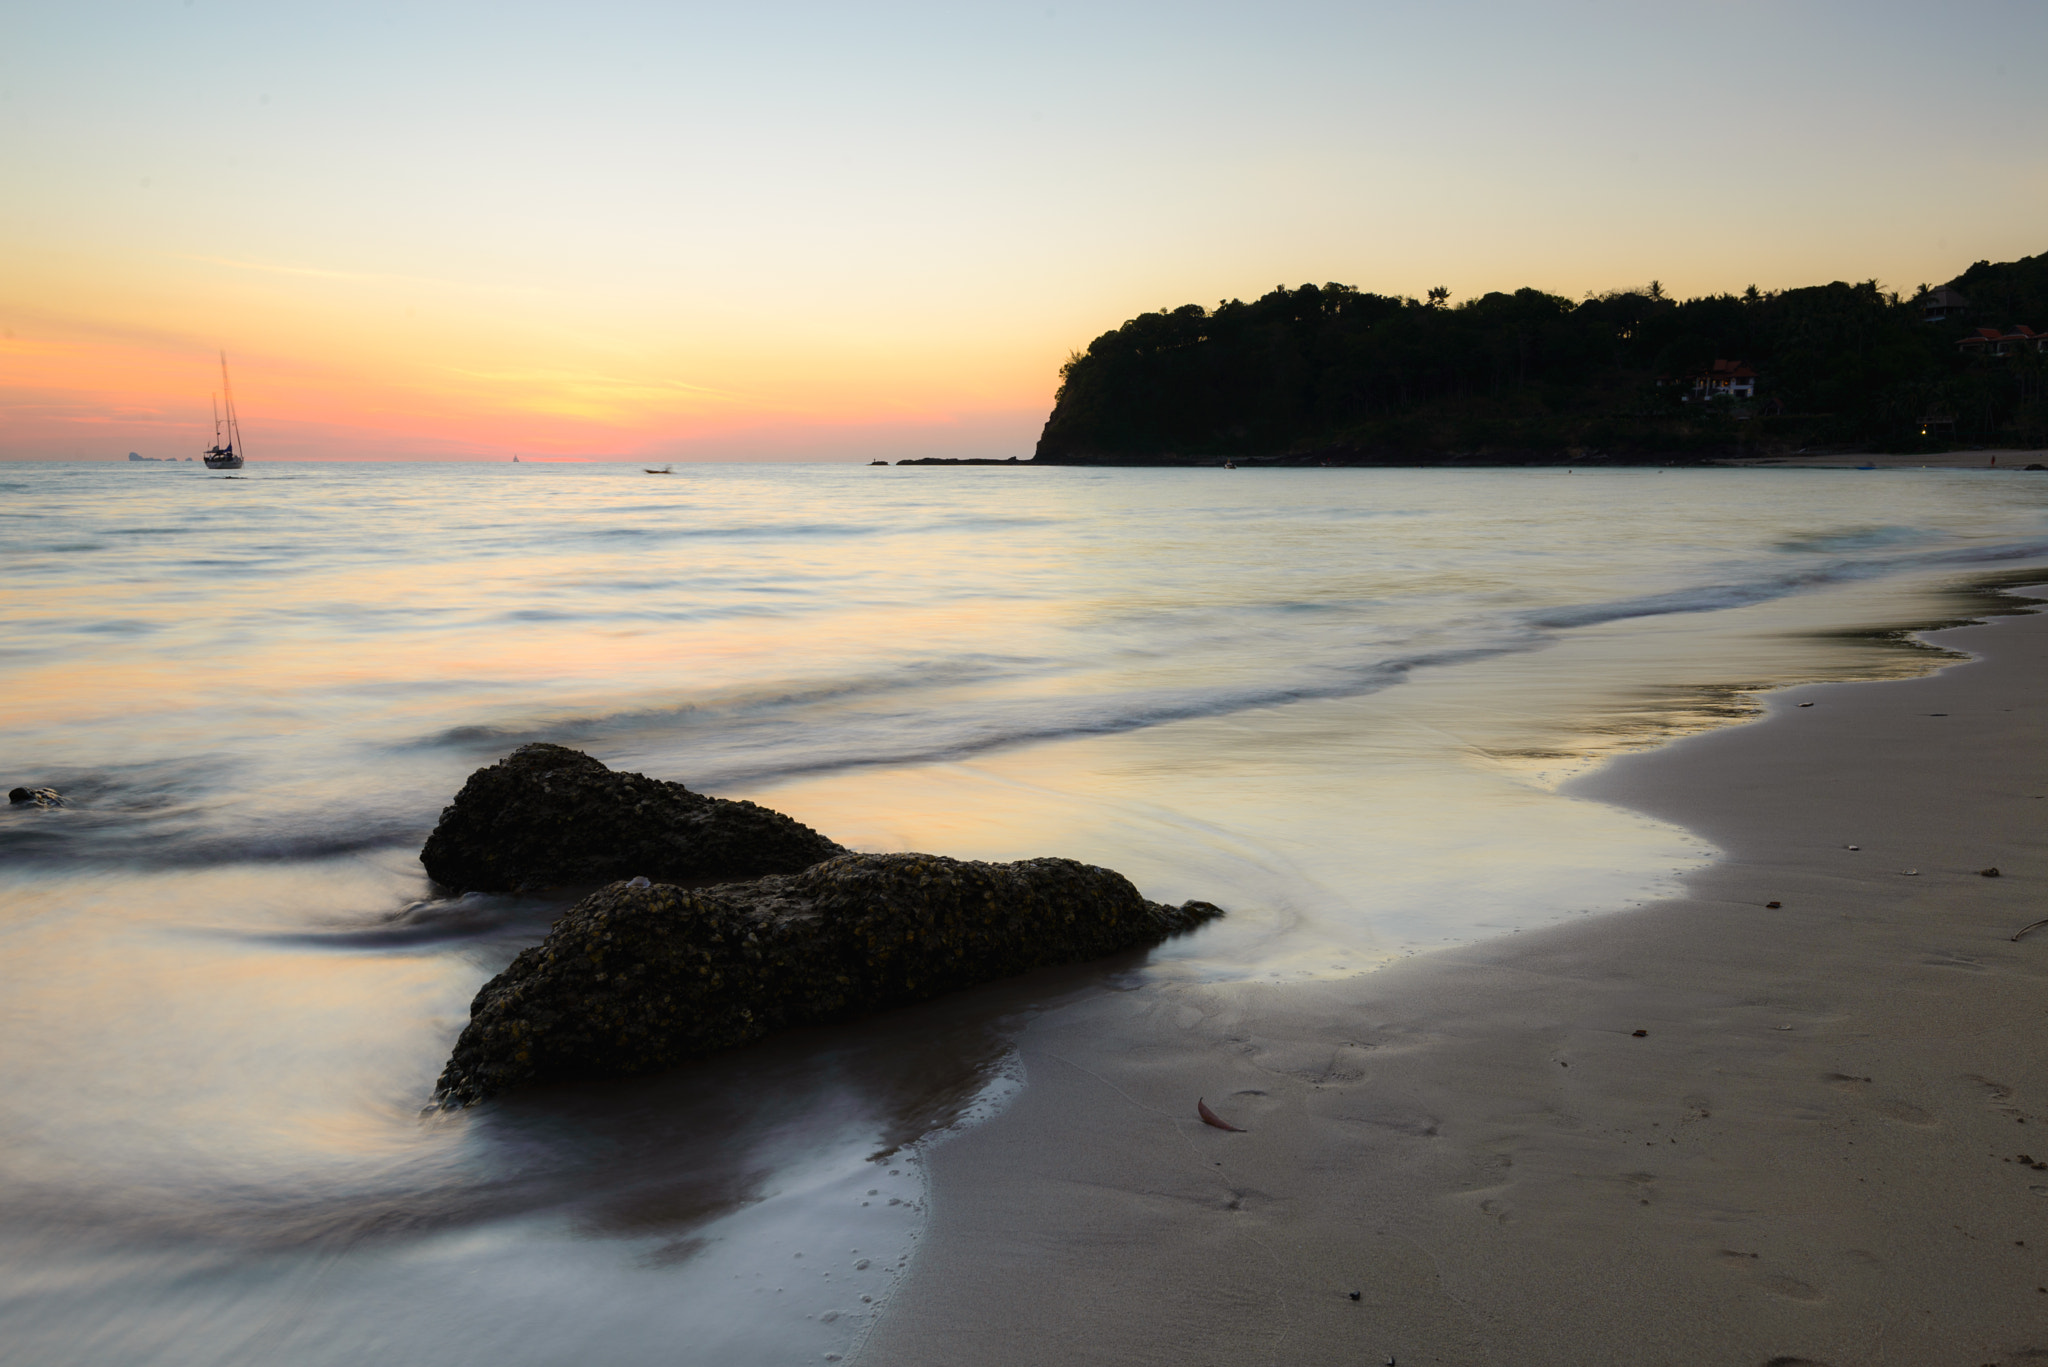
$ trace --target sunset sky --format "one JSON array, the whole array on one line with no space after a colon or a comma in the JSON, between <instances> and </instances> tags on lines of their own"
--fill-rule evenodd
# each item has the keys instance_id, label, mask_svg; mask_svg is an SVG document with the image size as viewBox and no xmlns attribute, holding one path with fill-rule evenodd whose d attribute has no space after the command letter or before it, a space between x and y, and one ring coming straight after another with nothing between
<instances>
[{"instance_id":1,"label":"sunset sky","mask_svg":"<svg viewBox=\"0 0 2048 1367\"><path fill-rule=\"evenodd\" d=\"M2048 248L2048 101L2039 90L2048 5L2019 3L911 4L310 4L73 0L10 7L0 34L0 458L193 456L208 436L216 349L227 350L254 458L866 459L878 455L1029 455L1067 353L1137 311L1329 279L1405 295L1442 283L1458 298L1528 284L1570 296L1657 279L1680 294L1873 278L1900 289Z\"/></svg>"}]
</instances>

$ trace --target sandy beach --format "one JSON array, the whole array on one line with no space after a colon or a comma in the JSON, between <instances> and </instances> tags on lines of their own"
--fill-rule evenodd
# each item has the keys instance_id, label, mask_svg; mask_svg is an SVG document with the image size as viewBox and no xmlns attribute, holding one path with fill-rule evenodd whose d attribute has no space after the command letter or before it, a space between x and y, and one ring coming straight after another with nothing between
<instances>
[{"instance_id":1,"label":"sandy beach","mask_svg":"<svg viewBox=\"0 0 2048 1367\"><path fill-rule=\"evenodd\" d=\"M1353 1363L1715 1367L2014 1364L2048 1357L2048 929L2013 942L2015 930L2048 913L2048 766L2040 681L2048 676L2048 616L2018 614L1929 636L1976 658L1918 679L1799 687L1768 694L1762 719L1620 758L1578 782L1575 791L1685 825L1726 853L1687 881L1685 898L1418 958L1350 980L1297 986L1175 986L1099 997L1045 1014L1020 1037L1027 1084L1008 1112L931 1152L932 1223L913 1268L857 1359L877 1367L1075 1363ZM1244 1132L1229 1134L1197 1119L1198 1098Z\"/></svg>"}]
</instances>

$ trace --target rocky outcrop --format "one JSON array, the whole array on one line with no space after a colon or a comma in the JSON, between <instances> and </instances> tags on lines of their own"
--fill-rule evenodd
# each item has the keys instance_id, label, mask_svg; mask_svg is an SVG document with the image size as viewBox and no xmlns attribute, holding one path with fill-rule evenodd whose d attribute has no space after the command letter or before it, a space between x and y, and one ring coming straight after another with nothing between
<instances>
[{"instance_id":1,"label":"rocky outcrop","mask_svg":"<svg viewBox=\"0 0 2048 1367\"><path fill-rule=\"evenodd\" d=\"M427 840L420 857L430 878L453 891L514 892L639 876L668 881L696 881L791 872L844 852L843 847L787 816L749 802L707 797L674 783L610 769L584 753L554 744L525 744L501 762L473 773Z\"/></svg>"},{"instance_id":2,"label":"rocky outcrop","mask_svg":"<svg viewBox=\"0 0 2048 1367\"><path fill-rule=\"evenodd\" d=\"M987 864L920 854L843 854L794 874L695 890L636 879L602 888L565 913L542 944L528 949L480 991L436 1091L443 1105L466 1105L515 1087L543 1081L599 1078L660 1069L791 1026L818 1023L922 999L990 980L1148 945L1222 914L1211 904L1190 901L1177 908L1147 902L1119 873L1061 858Z\"/></svg>"},{"instance_id":3,"label":"rocky outcrop","mask_svg":"<svg viewBox=\"0 0 2048 1367\"><path fill-rule=\"evenodd\" d=\"M10 806L31 806L42 809L53 809L68 805L62 795L52 788L42 787L35 788L15 787L8 794Z\"/></svg>"}]
</instances>

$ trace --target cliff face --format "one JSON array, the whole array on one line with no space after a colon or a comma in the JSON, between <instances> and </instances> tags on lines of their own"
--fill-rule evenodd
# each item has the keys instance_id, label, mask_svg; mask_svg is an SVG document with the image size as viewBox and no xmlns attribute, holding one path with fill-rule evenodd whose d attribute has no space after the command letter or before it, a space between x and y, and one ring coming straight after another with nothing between
<instances>
[{"instance_id":1,"label":"cliff face","mask_svg":"<svg viewBox=\"0 0 2048 1367\"><path fill-rule=\"evenodd\" d=\"M1930 320L1918 304L1868 282L1677 301L1655 285L1576 301L1530 289L1488 295L1453 306L1436 290L1428 301L1374 295L1336 284L1277 290L1255 301L1186 306L1133 317L1071 357L1033 459L1044 464L1180 464L1282 457L1294 463L1370 464L1704 457L1777 444L1864 443L1883 449L1916 449L1930 413L1953 420L1954 441L2048 441L2047 357L1970 357L1955 344L1971 326L2048 326L2048 319L2003 314L2048 297L2048 254L2002 265L1978 264L1957 281L1978 303L1971 315ZM1754 395L1708 399L1699 385L1718 361L1741 361L1757 373Z\"/></svg>"}]
</instances>

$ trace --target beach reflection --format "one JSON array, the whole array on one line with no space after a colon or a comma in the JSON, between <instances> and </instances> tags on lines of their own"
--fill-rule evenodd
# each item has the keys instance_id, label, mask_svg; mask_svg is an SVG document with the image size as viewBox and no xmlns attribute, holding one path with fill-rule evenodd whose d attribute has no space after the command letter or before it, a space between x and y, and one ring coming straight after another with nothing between
<instances>
[{"instance_id":1,"label":"beach reflection","mask_svg":"<svg viewBox=\"0 0 2048 1367\"><path fill-rule=\"evenodd\" d=\"M609 1362L670 1361L679 1332L727 1343L739 1357L842 1347L872 1313L907 1253L923 1198L913 1145L1001 1102L1008 1036L1031 1014L1129 973L1142 955L1043 973L838 1028L801 1031L649 1079L536 1090L469 1113L421 1110L474 988L561 907L508 899L477 933L417 948L361 943L390 913L350 926L349 911L422 891L418 876L375 860L170 875L46 878L10 910L3 988L10 1046L0 1058L0 1179L11 1194L0 1237L9 1276L0 1311L10 1329L0 1360L124 1362L361 1361L362 1338L324 1342L402 1262L426 1283L390 1292L410 1351L462 1363L529 1351L480 1308L533 1318L496 1280L545 1256L552 1300L576 1315L575 1297L659 1274L662 1307L606 1341ZM740 1322L730 1315L734 1280L770 1299ZM169 1347L195 1315L209 1326L187 1359Z\"/></svg>"}]
</instances>

